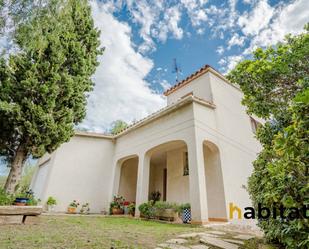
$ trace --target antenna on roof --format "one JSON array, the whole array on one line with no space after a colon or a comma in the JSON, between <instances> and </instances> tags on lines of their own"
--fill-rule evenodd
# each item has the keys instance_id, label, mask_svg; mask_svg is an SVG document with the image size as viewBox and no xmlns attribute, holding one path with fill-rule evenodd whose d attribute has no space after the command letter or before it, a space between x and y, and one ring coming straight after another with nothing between
<instances>
[{"instance_id":1,"label":"antenna on roof","mask_svg":"<svg viewBox=\"0 0 309 249\"><path fill-rule=\"evenodd\" d=\"M182 71L180 67L177 63L176 58L174 58L173 61L173 69L172 73L176 73L176 82L180 81L179 80L179 75Z\"/></svg>"}]
</instances>

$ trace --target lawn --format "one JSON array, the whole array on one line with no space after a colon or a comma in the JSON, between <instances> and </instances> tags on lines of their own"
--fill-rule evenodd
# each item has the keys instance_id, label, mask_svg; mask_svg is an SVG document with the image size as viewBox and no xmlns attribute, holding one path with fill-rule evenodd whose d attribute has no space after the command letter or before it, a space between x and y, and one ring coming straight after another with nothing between
<instances>
[{"instance_id":1,"label":"lawn","mask_svg":"<svg viewBox=\"0 0 309 249\"><path fill-rule=\"evenodd\" d=\"M40 224L36 225L8 225L0 227L0 248L28 249L43 248L71 249L72 248L101 248L116 248L154 248L156 244L163 242L170 238L172 238L181 233L205 231L205 229L197 226L168 224L152 221L146 221L129 218L78 216L41 216L42 220Z\"/></svg>"}]
</instances>

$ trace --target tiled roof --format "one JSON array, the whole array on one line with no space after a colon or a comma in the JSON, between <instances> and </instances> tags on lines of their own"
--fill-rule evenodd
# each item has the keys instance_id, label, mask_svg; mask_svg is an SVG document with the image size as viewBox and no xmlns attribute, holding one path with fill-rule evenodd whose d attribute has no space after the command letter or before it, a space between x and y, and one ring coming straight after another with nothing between
<instances>
[{"instance_id":1,"label":"tiled roof","mask_svg":"<svg viewBox=\"0 0 309 249\"><path fill-rule=\"evenodd\" d=\"M211 71L215 73L218 76L226 81L227 81L224 76L215 69L209 65L206 64L201 68L183 80L179 82L175 85L173 86L169 89L164 92L164 95L167 96L173 92L187 84L193 80L199 77L209 71Z\"/></svg>"},{"instance_id":2,"label":"tiled roof","mask_svg":"<svg viewBox=\"0 0 309 249\"><path fill-rule=\"evenodd\" d=\"M158 118L171 112L180 107L193 102L196 102L213 109L216 107L213 103L207 101L191 95L185 98L181 99L176 102L161 109L138 121L132 124L120 131L116 134L115 135L109 134L95 133L91 132L77 131L76 130L75 135L82 136L94 137L98 137L112 139L116 138L125 134L130 131L146 124Z\"/></svg>"}]
</instances>

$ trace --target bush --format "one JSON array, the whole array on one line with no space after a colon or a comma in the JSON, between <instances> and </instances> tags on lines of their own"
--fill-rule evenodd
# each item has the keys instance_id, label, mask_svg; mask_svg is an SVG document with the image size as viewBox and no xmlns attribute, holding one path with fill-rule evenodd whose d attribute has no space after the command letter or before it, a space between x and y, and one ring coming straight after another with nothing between
<instances>
[{"instance_id":1,"label":"bush","mask_svg":"<svg viewBox=\"0 0 309 249\"><path fill-rule=\"evenodd\" d=\"M0 188L0 206L3 205L1 206L6 205L12 205L15 199L15 196L10 194L7 194L5 190L2 188Z\"/></svg>"},{"instance_id":2,"label":"bush","mask_svg":"<svg viewBox=\"0 0 309 249\"><path fill-rule=\"evenodd\" d=\"M179 214L182 214L185 209L186 209L190 210L191 208L191 207L190 203L187 203L179 205L177 210Z\"/></svg>"},{"instance_id":3,"label":"bush","mask_svg":"<svg viewBox=\"0 0 309 249\"><path fill-rule=\"evenodd\" d=\"M136 209L135 203L130 203L128 206L128 214L132 215L133 217L135 214L135 207Z\"/></svg>"},{"instance_id":4,"label":"bush","mask_svg":"<svg viewBox=\"0 0 309 249\"><path fill-rule=\"evenodd\" d=\"M155 203L152 201L148 201L150 202L144 203L142 204L138 207L141 214L143 216L146 218L153 218L155 215L155 209L153 205Z\"/></svg>"},{"instance_id":5,"label":"bush","mask_svg":"<svg viewBox=\"0 0 309 249\"><path fill-rule=\"evenodd\" d=\"M49 196L47 202L45 203L49 206L57 205L57 203L56 199L51 196Z\"/></svg>"},{"instance_id":6,"label":"bush","mask_svg":"<svg viewBox=\"0 0 309 249\"><path fill-rule=\"evenodd\" d=\"M172 203L160 201L159 201L155 203L154 206L155 209L161 211L161 210L172 209L175 211L178 211L178 205L176 203Z\"/></svg>"}]
</instances>

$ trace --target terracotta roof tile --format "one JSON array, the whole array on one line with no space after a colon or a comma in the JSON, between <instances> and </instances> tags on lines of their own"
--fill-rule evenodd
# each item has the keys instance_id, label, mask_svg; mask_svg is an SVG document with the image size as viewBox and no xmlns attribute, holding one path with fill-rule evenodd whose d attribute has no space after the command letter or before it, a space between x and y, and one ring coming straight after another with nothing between
<instances>
[{"instance_id":1,"label":"terracotta roof tile","mask_svg":"<svg viewBox=\"0 0 309 249\"><path fill-rule=\"evenodd\" d=\"M215 69L209 65L207 64L201 68L187 77L183 80L179 82L173 86L169 89L164 92L164 95L167 96L181 87L187 84L196 78L199 77L205 73L210 69L214 70L217 73L223 77L225 77Z\"/></svg>"}]
</instances>

